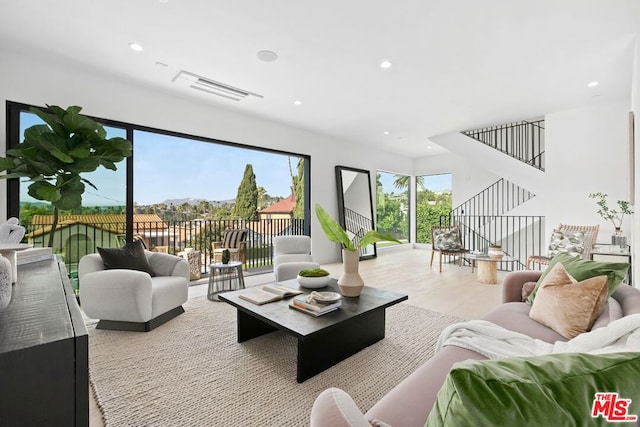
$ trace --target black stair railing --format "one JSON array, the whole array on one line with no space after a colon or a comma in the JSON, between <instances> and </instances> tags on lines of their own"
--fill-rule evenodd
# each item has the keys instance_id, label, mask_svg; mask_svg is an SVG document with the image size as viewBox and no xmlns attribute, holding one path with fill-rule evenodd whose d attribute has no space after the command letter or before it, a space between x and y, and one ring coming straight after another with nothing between
<instances>
[{"instance_id":1,"label":"black stair railing","mask_svg":"<svg viewBox=\"0 0 640 427\"><path fill-rule=\"evenodd\" d=\"M357 246L368 230L369 231L371 228L371 219L366 217L362 215L357 212L345 207L344 210L345 230L348 232L353 234L352 242ZM361 254L363 254L364 248L361 248Z\"/></svg>"},{"instance_id":2,"label":"black stair railing","mask_svg":"<svg viewBox=\"0 0 640 427\"><path fill-rule=\"evenodd\" d=\"M534 197L535 194L509 181L502 178L495 182L466 201L452 209L452 216L467 215L478 215L488 217L503 215L518 206Z\"/></svg>"},{"instance_id":3,"label":"black stair railing","mask_svg":"<svg viewBox=\"0 0 640 427\"><path fill-rule=\"evenodd\" d=\"M502 125L493 126L474 130L462 131L463 134L472 138L540 170L544 170L545 166L544 151L545 151L544 126L544 120L536 120L534 121L524 121Z\"/></svg>"},{"instance_id":4,"label":"black stair railing","mask_svg":"<svg viewBox=\"0 0 640 427\"><path fill-rule=\"evenodd\" d=\"M543 253L544 240L543 236L544 216L508 216L462 215L442 215L440 219L440 225L456 225L460 227L465 248L470 250L486 252L490 244L500 244L505 254L516 259L516 262L499 262L498 268L502 270L522 270L526 268L526 260L529 255L538 255Z\"/></svg>"}]
</instances>

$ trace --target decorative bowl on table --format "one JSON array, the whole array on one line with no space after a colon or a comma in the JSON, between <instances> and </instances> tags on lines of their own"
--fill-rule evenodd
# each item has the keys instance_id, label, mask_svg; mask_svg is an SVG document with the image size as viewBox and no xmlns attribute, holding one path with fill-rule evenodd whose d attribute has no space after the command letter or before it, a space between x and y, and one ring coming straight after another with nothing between
<instances>
[{"instance_id":1,"label":"decorative bowl on table","mask_svg":"<svg viewBox=\"0 0 640 427\"><path fill-rule=\"evenodd\" d=\"M331 304L335 303L341 299L342 295L338 293L334 292L321 292L313 291L309 296L316 302L322 304Z\"/></svg>"},{"instance_id":2,"label":"decorative bowl on table","mask_svg":"<svg viewBox=\"0 0 640 427\"><path fill-rule=\"evenodd\" d=\"M321 288L327 285L331 279L328 271L321 269L311 269L307 270L303 270L298 273L297 280L300 286L307 288L314 289Z\"/></svg>"}]
</instances>

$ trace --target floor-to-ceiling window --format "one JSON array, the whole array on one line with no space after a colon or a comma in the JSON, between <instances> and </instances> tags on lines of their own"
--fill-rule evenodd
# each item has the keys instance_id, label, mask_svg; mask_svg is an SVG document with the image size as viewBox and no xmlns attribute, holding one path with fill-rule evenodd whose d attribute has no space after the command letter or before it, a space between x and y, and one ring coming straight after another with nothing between
<instances>
[{"instance_id":1,"label":"floor-to-ceiling window","mask_svg":"<svg viewBox=\"0 0 640 427\"><path fill-rule=\"evenodd\" d=\"M134 143L134 214L156 215L158 224L150 223L136 227L134 233L143 238L149 246L167 248L170 252L176 248L193 248L204 253L209 251L211 242L221 241L226 229L247 229L247 268L263 267L269 260L273 236L285 234L305 234L305 170L308 160L301 156L204 141L190 137L166 134L145 130L135 130L133 135ZM167 228L165 224L174 224L173 228Z\"/></svg>"},{"instance_id":2,"label":"floor-to-ceiling window","mask_svg":"<svg viewBox=\"0 0 640 427\"><path fill-rule=\"evenodd\" d=\"M417 232L416 243L432 243L431 232L431 226L440 224L441 217L450 215L452 205L452 174L440 174L436 175L424 175L416 177L416 226Z\"/></svg>"},{"instance_id":3,"label":"floor-to-ceiling window","mask_svg":"<svg viewBox=\"0 0 640 427\"><path fill-rule=\"evenodd\" d=\"M102 168L83 176L98 188L86 187L81 208L73 212L60 212L61 216L77 215L72 219L58 225L54 251L63 255L68 263L75 264L83 254L95 251L96 246L108 247L121 244L138 233L145 237L150 246L173 253L192 247L209 253L211 240L219 238L225 227L248 229L250 249L261 258L248 267L256 267L270 264L270 243L273 236L283 234L309 234L309 182L310 160L308 156L271 150L119 122L93 118L104 125L109 138L117 136L131 140L134 148L133 156L117 165L117 172ZM8 215L19 217L28 230L27 239L38 246L46 246L45 235L51 227L43 223L36 229L32 223L33 215L51 216L51 205L30 197L27 191L30 181L9 180L7 196ZM29 111L30 105L7 102L8 132L7 148L16 147L23 139L25 129L42 121ZM240 196L243 200L242 209L234 202Z\"/></svg>"},{"instance_id":4,"label":"floor-to-ceiling window","mask_svg":"<svg viewBox=\"0 0 640 427\"><path fill-rule=\"evenodd\" d=\"M88 184L85 185L85 191L82 198L82 208L74 214L98 214L105 213L114 214L125 214L126 198L126 169L124 163L120 163L116 172L102 167L94 172L83 174L83 178L95 185L95 189ZM34 214L52 214L52 207L50 203L35 199L28 194L28 188L31 182L24 179L19 182L20 206L20 212L19 216L22 222L29 223ZM29 111L19 111L19 136L24 135L24 131L31 126L45 124L36 114ZM104 126L108 138L119 137L126 138L126 129L112 126Z\"/></svg>"},{"instance_id":5,"label":"floor-to-ceiling window","mask_svg":"<svg viewBox=\"0 0 640 427\"><path fill-rule=\"evenodd\" d=\"M397 174L381 171L377 171L376 188L376 227L379 232L392 235L403 243L409 242L409 223L410 201L409 194L410 176ZM391 242L381 242L377 246L385 246L395 244Z\"/></svg>"}]
</instances>

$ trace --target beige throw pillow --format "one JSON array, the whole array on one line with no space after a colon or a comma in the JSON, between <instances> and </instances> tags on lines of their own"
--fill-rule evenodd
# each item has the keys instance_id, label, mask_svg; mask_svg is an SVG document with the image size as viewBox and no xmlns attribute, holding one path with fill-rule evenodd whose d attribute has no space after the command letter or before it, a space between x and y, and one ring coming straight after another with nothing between
<instances>
[{"instance_id":1,"label":"beige throw pillow","mask_svg":"<svg viewBox=\"0 0 640 427\"><path fill-rule=\"evenodd\" d=\"M597 276L577 283L566 271L562 263L557 263L541 284L529 314L530 318L552 329L566 338L570 339L589 330L600 313L607 299L607 276Z\"/></svg>"}]
</instances>

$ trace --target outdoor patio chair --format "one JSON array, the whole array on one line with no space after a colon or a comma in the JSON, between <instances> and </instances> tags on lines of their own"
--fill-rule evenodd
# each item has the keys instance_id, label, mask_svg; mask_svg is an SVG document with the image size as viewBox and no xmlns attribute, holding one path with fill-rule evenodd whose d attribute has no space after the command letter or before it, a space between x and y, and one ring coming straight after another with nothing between
<instances>
[{"instance_id":1,"label":"outdoor patio chair","mask_svg":"<svg viewBox=\"0 0 640 427\"><path fill-rule=\"evenodd\" d=\"M246 229L228 229L224 231L222 241L216 241L211 243L211 248L213 256L213 262L222 262L222 254L225 249L229 250L231 256L231 260L246 263L246 241L248 230Z\"/></svg>"},{"instance_id":2,"label":"outdoor patio chair","mask_svg":"<svg viewBox=\"0 0 640 427\"><path fill-rule=\"evenodd\" d=\"M458 226L432 226L432 247L430 265L432 267L435 252L438 252L439 258L439 271L442 272L442 255L458 257L458 262L461 267L464 254L468 252L464 247L461 230Z\"/></svg>"},{"instance_id":3,"label":"outdoor patio chair","mask_svg":"<svg viewBox=\"0 0 640 427\"><path fill-rule=\"evenodd\" d=\"M532 255L527 258L526 264L526 268L530 270L533 264L537 264L540 266L546 266L553 257L559 253L567 253L579 256L584 259L589 259L596 242L599 229L599 225L591 226L585 226L560 224L553 231L547 254L545 255Z\"/></svg>"}]
</instances>

